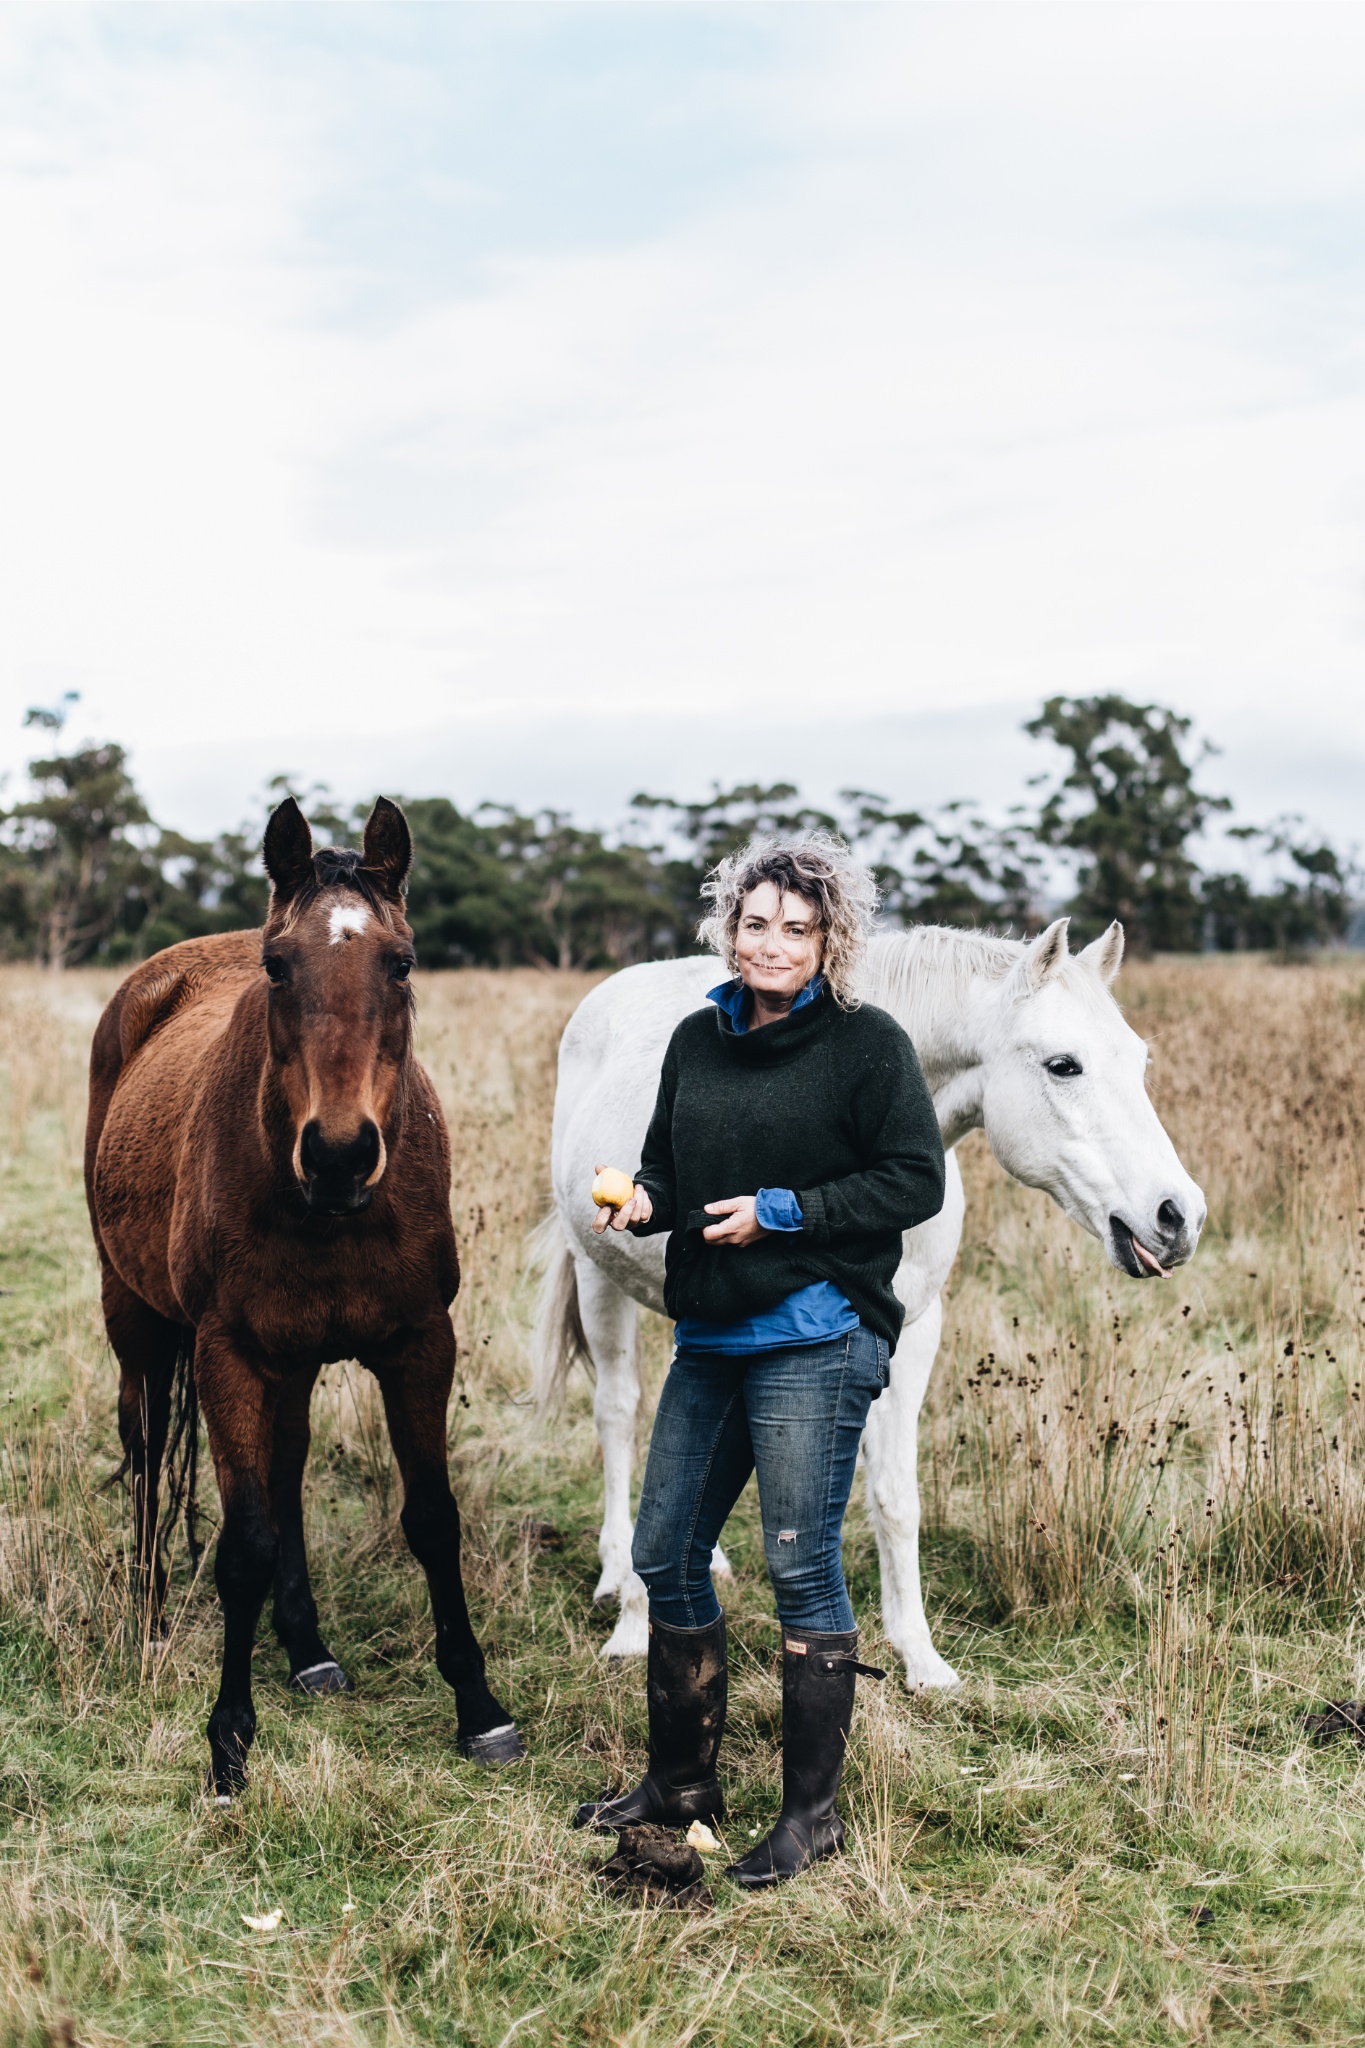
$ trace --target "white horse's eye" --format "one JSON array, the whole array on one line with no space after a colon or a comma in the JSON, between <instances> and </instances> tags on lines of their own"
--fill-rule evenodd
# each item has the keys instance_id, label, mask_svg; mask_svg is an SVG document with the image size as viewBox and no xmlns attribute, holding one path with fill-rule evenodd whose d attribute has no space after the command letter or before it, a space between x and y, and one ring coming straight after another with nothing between
<instances>
[{"instance_id":1,"label":"white horse's eye","mask_svg":"<svg viewBox=\"0 0 1365 2048\"><path fill-rule=\"evenodd\" d=\"M1073 1056L1064 1055L1051 1058L1045 1062L1046 1068L1051 1076L1058 1079L1075 1077L1081 1075L1083 1071L1080 1063Z\"/></svg>"}]
</instances>

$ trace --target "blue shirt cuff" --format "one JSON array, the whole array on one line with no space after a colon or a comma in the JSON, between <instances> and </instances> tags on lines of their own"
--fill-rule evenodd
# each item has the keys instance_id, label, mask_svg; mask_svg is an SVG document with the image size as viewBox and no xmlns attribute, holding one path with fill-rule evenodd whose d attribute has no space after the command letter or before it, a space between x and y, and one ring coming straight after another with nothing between
<instances>
[{"instance_id":1,"label":"blue shirt cuff","mask_svg":"<svg viewBox=\"0 0 1365 2048\"><path fill-rule=\"evenodd\" d=\"M803 1228L804 1218L801 1206L794 1192L789 1189L764 1189L759 1190L756 1199L756 1219L760 1226L770 1231L795 1232Z\"/></svg>"}]
</instances>

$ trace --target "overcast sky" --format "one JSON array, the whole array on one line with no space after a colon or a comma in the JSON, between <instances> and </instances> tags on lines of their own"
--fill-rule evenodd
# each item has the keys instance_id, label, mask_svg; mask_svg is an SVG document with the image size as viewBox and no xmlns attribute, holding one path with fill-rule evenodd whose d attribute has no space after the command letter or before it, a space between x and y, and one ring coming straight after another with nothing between
<instances>
[{"instance_id":1,"label":"overcast sky","mask_svg":"<svg viewBox=\"0 0 1365 2048\"><path fill-rule=\"evenodd\" d=\"M694 795L713 777L796 774L815 795L844 780L911 802L965 793L1000 802L1038 762L1016 727L1046 692L1117 688L1187 709L1226 752L1206 775L1255 816L1292 806L1353 837L1365 768L1365 9L1343 6L414 6L66 7L0 8L0 768L32 752L23 708L80 691L73 732L123 740L160 816L193 831L234 823L276 769L368 791L559 801L605 821L639 785Z\"/></svg>"}]
</instances>

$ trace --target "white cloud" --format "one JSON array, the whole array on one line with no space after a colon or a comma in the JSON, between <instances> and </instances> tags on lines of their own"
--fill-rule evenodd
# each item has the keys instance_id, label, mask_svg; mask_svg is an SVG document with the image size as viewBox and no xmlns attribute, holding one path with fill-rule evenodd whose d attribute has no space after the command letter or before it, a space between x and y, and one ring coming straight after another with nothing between
<instances>
[{"instance_id":1,"label":"white cloud","mask_svg":"<svg viewBox=\"0 0 1365 2048\"><path fill-rule=\"evenodd\" d=\"M336 51L233 32L233 17L183 15L173 44L126 49L84 15L22 16L0 76L8 137L0 167L0 260L16 310L0 335L0 550L6 584L0 643L16 706L66 686L84 690L87 724L161 752L259 742L259 775L276 768L271 733L413 734L409 789L422 786L424 735L465 718L633 708L860 717L1032 700L1047 690L1116 686L1180 703L1225 736L1321 733L1361 749L1362 295L1350 255L1365 190L1365 22L1352 9L796 9L783 44L691 93L753 139L758 166L659 209L625 234L591 220L498 241L493 170L449 151L443 234L477 249L477 265L413 269L387 298L372 249L318 228L375 177L396 239L441 180L410 187L350 138L370 88L364 63L343 61L349 11L319 11ZM416 56L388 51L384 90L428 121ZM533 77L537 42L520 21L499 60ZM11 720L5 758L25 751Z\"/></svg>"}]
</instances>

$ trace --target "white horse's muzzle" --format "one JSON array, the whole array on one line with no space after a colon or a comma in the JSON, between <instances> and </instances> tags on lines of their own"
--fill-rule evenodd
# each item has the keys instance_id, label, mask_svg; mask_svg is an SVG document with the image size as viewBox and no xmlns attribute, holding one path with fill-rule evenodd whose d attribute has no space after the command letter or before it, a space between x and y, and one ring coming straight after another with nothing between
<instances>
[{"instance_id":1,"label":"white horse's muzzle","mask_svg":"<svg viewBox=\"0 0 1365 2048\"><path fill-rule=\"evenodd\" d=\"M1135 1279L1167 1277L1174 1268L1193 1258L1207 1210L1202 1193L1192 1185L1185 1200L1170 1195L1162 1200L1150 1221L1133 1222L1116 1212L1110 1214L1104 1241L1113 1264Z\"/></svg>"}]
</instances>

